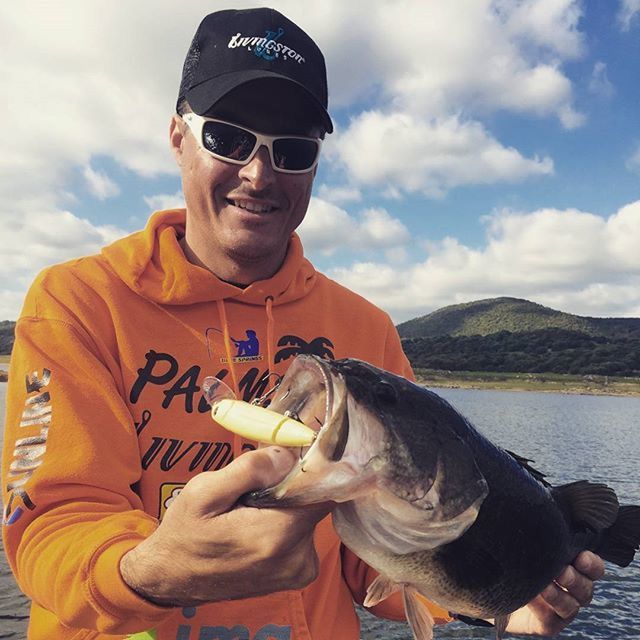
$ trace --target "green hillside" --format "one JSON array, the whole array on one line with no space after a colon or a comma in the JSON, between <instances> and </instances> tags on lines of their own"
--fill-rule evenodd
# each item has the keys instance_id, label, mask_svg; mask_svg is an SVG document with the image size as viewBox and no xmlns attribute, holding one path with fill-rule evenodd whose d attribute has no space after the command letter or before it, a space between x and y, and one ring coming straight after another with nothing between
<instances>
[{"instance_id":1,"label":"green hillside","mask_svg":"<svg viewBox=\"0 0 640 640\"><path fill-rule=\"evenodd\" d=\"M13 345L14 337L15 322L11 321L0 321L0 355L6 355L10 354Z\"/></svg>"},{"instance_id":2,"label":"green hillside","mask_svg":"<svg viewBox=\"0 0 640 640\"><path fill-rule=\"evenodd\" d=\"M398 328L406 354L415 369L528 373L548 373L640 377L640 318L598 318L578 316L551 309L523 299L502 297L444 307L428 315L400 324ZM0 323L0 354L9 354L13 343L14 322L4 321Z\"/></svg>"},{"instance_id":3,"label":"green hillside","mask_svg":"<svg viewBox=\"0 0 640 640\"><path fill-rule=\"evenodd\" d=\"M414 368L456 371L480 371L534 373L566 373L586 375L627 376L640 377L640 318L603 318L583 317L557 311L529 301L515 298L496 298L445 307L430 314L398 325L404 349Z\"/></svg>"},{"instance_id":4,"label":"green hillside","mask_svg":"<svg viewBox=\"0 0 640 640\"><path fill-rule=\"evenodd\" d=\"M515 333L538 331L548 329L560 329L595 336L600 336L613 338L634 337L640 338L640 318L597 318L573 315L559 311L522 299L506 297L501 297L448 306L421 317L399 324L398 330L402 338L415 338L447 336L469 336L476 335L485 336L503 331Z\"/></svg>"}]
</instances>

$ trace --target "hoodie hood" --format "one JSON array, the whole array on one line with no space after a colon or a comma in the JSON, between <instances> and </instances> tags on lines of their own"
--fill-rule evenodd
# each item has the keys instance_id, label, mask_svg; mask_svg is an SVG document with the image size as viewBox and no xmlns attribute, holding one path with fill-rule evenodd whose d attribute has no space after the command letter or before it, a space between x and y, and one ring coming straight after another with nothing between
<instances>
[{"instance_id":1,"label":"hoodie hood","mask_svg":"<svg viewBox=\"0 0 640 640\"><path fill-rule=\"evenodd\" d=\"M239 302L264 306L266 298L272 298L274 306L304 297L314 286L316 279L315 269L304 256L301 242L296 233L292 234L284 262L278 271L269 279L257 281L243 289L223 281L207 270L188 261L185 256L179 243L185 232L186 209L174 209L157 212L151 216L145 229L121 239L103 249L102 254L113 270L128 287L143 297L159 304L186 305L234 298Z\"/></svg>"}]
</instances>

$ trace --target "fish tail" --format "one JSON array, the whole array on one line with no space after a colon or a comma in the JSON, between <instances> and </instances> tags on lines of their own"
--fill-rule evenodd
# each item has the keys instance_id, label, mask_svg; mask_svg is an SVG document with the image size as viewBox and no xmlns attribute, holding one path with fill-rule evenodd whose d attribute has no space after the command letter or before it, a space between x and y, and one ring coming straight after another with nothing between
<instances>
[{"instance_id":1,"label":"fish tail","mask_svg":"<svg viewBox=\"0 0 640 640\"><path fill-rule=\"evenodd\" d=\"M593 551L604 559L625 568L633 561L635 553L640 548L640 506L627 505L619 507L617 518L611 526L603 531L598 544Z\"/></svg>"}]
</instances>

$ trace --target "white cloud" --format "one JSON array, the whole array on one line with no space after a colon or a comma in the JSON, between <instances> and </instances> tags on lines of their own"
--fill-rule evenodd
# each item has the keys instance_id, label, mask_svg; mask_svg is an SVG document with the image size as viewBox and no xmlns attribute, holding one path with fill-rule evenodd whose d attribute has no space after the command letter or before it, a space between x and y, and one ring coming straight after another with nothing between
<instances>
[{"instance_id":1,"label":"white cloud","mask_svg":"<svg viewBox=\"0 0 640 640\"><path fill-rule=\"evenodd\" d=\"M168 150L167 127L173 106L171 100L176 91L185 42L190 41L187 34L180 44L181 27L177 25L169 6L151 8L150 2L129 7L109 2L88 3L76 0L63 3L38 3L36 12L23 3L2 3L0 18L4 26L0 66L5 98L0 104L0 117L12 123L3 136L3 153L0 159L0 200L8 200L17 193L25 193L56 196L68 181L75 167L89 167L92 157L99 155L110 157L123 166L142 175L152 176L177 171ZM90 174L88 178L99 192L101 188Z\"/></svg>"},{"instance_id":2,"label":"white cloud","mask_svg":"<svg viewBox=\"0 0 640 640\"><path fill-rule=\"evenodd\" d=\"M46 266L68 260L72 258L99 252L100 248L125 235L126 231L110 225L102 225L96 226L87 220L79 218L70 212L46 207L45 209L35 208L27 212L18 210L0 211L0 220L3 231L2 272L0 276L0 319L15 319L18 315L26 289L37 273Z\"/></svg>"},{"instance_id":3,"label":"white cloud","mask_svg":"<svg viewBox=\"0 0 640 640\"><path fill-rule=\"evenodd\" d=\"M340 186L323 184L318 187L318 196L322 199L335 204L341 204L360 201L362 197L361 191L357 188L352 186Z\"/></svg>"},{"instance_id":4,"label":"white cloud","mask_svg":"<svg viewBox=\"0 0 640 640\"><path fill-rule=\"evenodd\" d=\"M592 94L601 96L605 98L609 98L613 96L614 92L614 88L607 75L607 65L600 61L595 63L588 87Z\"/></svg>"},{"instance_id":5,"label":"white cloud","mask_svg":"<svg viewBox=\"0 0 640 640\"><path fill-rule=\"evenodd\" d=\"M119 195L120 193L120 189L117 184L110 179L104 172L96 171L89 165L84 168L83 174L90 192L99 199L102 200Z\"/></svg>"},{"instance_id":6,"label":"white cloud","mask_svg":"<svg viewBox=\"0 0 640 640\"><path fill-rule=\"evenodd\" d=\"M626 270L636 274L640 272L640 253L639 249L640 227L640 200L623 207L613 216L608 219L604 233L604 248L608 255L608 263L609 269L614 269L620 272L623 276Z\"/></svg>"},{"instance_id":7,"label":"white cloud","mask_svg":"<svg viewBox=\"0 0 640 640\"><path fill-rule=\"evenodd\" d=\"M185 206L184 197L182 190L179 190L173 194L158 194L151 196L144 196L144 201L152 211L177 208L181 208Z\"/></svg>"},{"instance_id":8,"label":"white cloud","mask_svg":"<svg viewBox=\"0 0 640 640\"><path fill-rule=\"evenodd\" d=\"M310 253L316 252L329 256L342 249L348 249L357 251L386 250L391 252L394 262L400 259L401 255L397 252L410 238L409 231L401 221L392 217L384 208L366 209L357 216L352 216L343 209L322 199L314 197L311 201L308 213L298 230L303 241L306 251Z\"/></svg>"},{"instance_id":9,"label":"white cloud","mask_svg":"<svg viewBox=\"0 0 640 640\"><path fill-rule=\"evenodd\" d=\"M520 38L568 59L579 57L583 52L584 46L581 35L577 28L581 14L580 5L572 0L525 0L515 3L510 0L498 0L494 4L503 15L503 19L513 37Z\"/></svg>"},{"instance_id":10,"label":"white cloud","mask_svg":"<svg viewBox=\"0 0 640 640\"><path fill-rule=\"evenodd\" d=\"M359 246L378 248L391 248L402 245L410 239L410 233L403 223L399 219L393 218L384 208L371 208L363 211L361 215L361 222L360 227L356 241Z\"/></svg>"},{"instance_id":11,"label":"white cloud","mask_svg":"<svg viewBox=\"0 0 640 640\"><path fill-rule=\"evenodd\" d=\"M635 19L640 12L640 0L621 0L621 3L618 15L618 19L620 26L623 31L629 31L635 21Z\"/></svg>"},{"instance_id":12,"label":"white cloud","mask_svg":"<svg viewBox=\"0 0 640 640\"><path fill-rule=\"evenodd\" d=\"M625 165L628 171L640 175L640 143L638 143L635 150L631 155L626 161Z\"/></svg>"},{"instance_id":13,"label":"white cloud","mask_svg":"<svg viewBox=\"0 0 640 640\"><path fill-rule=\"evenodd\" d=\"M307 252L319 252L325 255L332 255L337 250L349 245L350 241L357 229L357 223L345 210L331 203L312 196L307 214L297 231L302 239Z\"/></svg>"},{"instance_id":14,"label":"white cloud","mask_svg":"<svg viewBox=\"0 0 640 640\"><path fill-rule=\"evenodd\" d=\"M0 202L13 200L18 192L58 199L76 168L90 166L93 157L105 156L144 177L178 172L167 148L167 123L173 111L184 54L198 22L208 11L229 7L225 1L193 0L176 13L174 3L144 0L134 3L69 0L63 3L38 3L38 11L29 10L29 4L4 2L0 8L3 36L0 64L5 99L0 104L0 117L12 124L3 135L3 152L0 164ZM234 4L240 8L257 4L273 4L309 30L326 53L331 85L332 105L351 105L364 97L383 114L408 114L432 122L448 122L464 109L466 122L503 109L544 117L556 115L567 128L578 126L584 119L574 106L571 86L561 64L582 54L583 36L577 27L580 16L579 0L423 0L375 1L369 4L365 21L359 4L333 0L311 5L293 0L244 0Z\"/></svg>"},{"instance_id":15,"label":"white cloud","mask_svg":"<svg viewBox=\"0 0 640 640\"><path fill-rule=\"evenodd\" d=\"M359 100L377 101L380 107L434 116L446 116L463 109L468 113L485 113L504 109L541 116L556 115L565 126L575 126L580 120L574 106L571 83L561 69L562 63L580 57L584 51L584 36L578 29L581 10L578 0L442 0L401 0L394 2L372 2L367 5L367 19L363 21L361 7L356 3L289 4L293 16L311 28L326 52L334 105L348 105Z\"/></svg>"},{"instance_id":16,"label":"white cloud","mask_svg":"<svg viewBox=\"0 0 640 640\"><path fill-rule=\"evenodd\" d=\"M553 160L531 156L500 142L483 121L503 111L536 117L557 118L564 128L576 127L585 122L563 65L584 55L584 36L579 30L580 0L375 0L367 5L365 20L360 3L329 0L319 3L302 3L297 0L241 0L234 7L273 5L312 33L327 56L332 108L348 107L355 117L333 147L352 172L340 168L340 188L330 183L320 191L305 222L308 241L320 251L331 252L337 237L343 250L384 251L388 263L383 270L397 287L398 274L412 274L415 267L397 265L407 258L403 248L408 232L401 222L384 210L365 210L352 216L337 205L360 202L362 186L399 198L408 192L438 196L461 185L516 181L553 172ZM105 157L144 178L178 173L167 145L167 124L173 111L183 58L196 26L207 12L230 6L224 0L192 0L176 12L174 2L143 0L133 3L67 0L61 3L12 3L0 3L0 23L4 26L0 64L5 99L0 102L0 117L11 124L3 133L3 153L0 157L0 221L9 232L3 236L3 274L0 317L14 317L21 294L36 271L44 265L95 250L124 231L106 226L96 226L74 215L73 180L85 167L96 196L109 197L118 188L109 177L92 169L96 157ZM144 197L152 210L182 203L180 194L163 193ZM473 262L474 252L452 240L440 248ZM376 125L386 133L388 147L379 152ZM351 158L346 141L361 142L359 158ZM629 25L637 9L634 2L625 2ZM414 299L430 288L422 281ZM313 211L325 213L326 220L314 220ZM365 103L370 111L358 112Z\"/></svg>"},{"instance_id":17,"label":"white cloud","mask_svg":"<svg viewBox=\"0 0 640 640\"><path fill-rule=\"evenodd\" d=\"M569 312L597 315L635 315L640 309L640 255L636 241L640 234L640 200L622 208L615 214L606 219L591 213L575 210L544 209L528 213L500 211L486 218L487 232L485 247L472 249L452 237L430 245L429 256L424 261L401 267L379 262L360 263L330 271L334 278L390 311L396 321L418 316L448 304L503 295L525 297Z\"/></svg>"},{"instance_id":18,"label":"white cloud","mask_svg":"<svg viewBox=\"0 0 640 640\"><path fill-rule=\"evenodd\" d=\"M335 148L347 171L360 183L409 192L421 192L429 196L439 196L453 187L468 184L487 184L504 181L511 182L537 175L548 175L554 172L551 158L525 158L515 149L502 146L477 122L465 122L455 117L431 121L426 121L404 113L384 114L378 111L368 111L353 120L347 130L339 135Z\"/></svg>"}]
</instances>

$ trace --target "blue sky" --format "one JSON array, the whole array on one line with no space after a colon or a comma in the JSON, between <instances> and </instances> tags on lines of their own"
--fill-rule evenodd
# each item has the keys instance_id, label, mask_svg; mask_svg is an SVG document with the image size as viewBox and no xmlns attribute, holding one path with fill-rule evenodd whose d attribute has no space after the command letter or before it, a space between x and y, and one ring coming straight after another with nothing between
<instances>
[{"instance_id":1,"label":"blue sky","mask_svg":"<svg viewBox=\"0 0 640 640\"><path fill-rule=\"evenodd\" d=\"M5 3L0 10L0 66L6 99L0 179L0 217L3 229L0 319L16 319L28 284L43 266L99 250L100 246L143 226L151 210L180 204L180 180L167 147L167 132L185 51L200 19L212 9L270 4L296 21L316 39L327 58L331 110L337 130L326 142L309 213L300 230L308 255L320 269L387 309L398 322L449 304L500 295L523 297L569 312L599 316L640 316L640 0L372 0L364 15L361 3L326 0L316 6L291 0L266 2L140 1L136 3L68 0L62 3L39 2Z\"/></svg>"}]
</instances>

